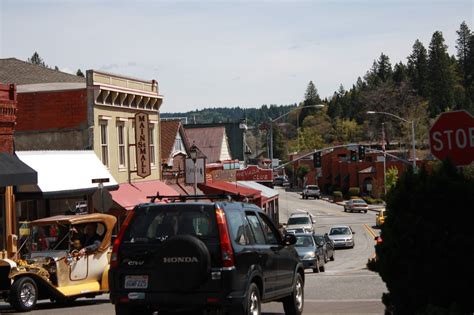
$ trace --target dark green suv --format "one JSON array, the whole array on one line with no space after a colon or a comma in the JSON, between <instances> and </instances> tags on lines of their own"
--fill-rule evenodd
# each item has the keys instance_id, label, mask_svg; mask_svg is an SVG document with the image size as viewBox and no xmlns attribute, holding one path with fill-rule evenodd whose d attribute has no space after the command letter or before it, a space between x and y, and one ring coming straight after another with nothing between
<instances>
[{"instance_id":1,"label":"dark green suv","mask_svg":"<svg viewBox=\"0 0 474 315\"><path fill-rule=\"evenodd\" d=\"M157 311L191 311L195 314L207 313L218 314L260 314L262 302L279 301L283 303L286 314L302 314L304 302L304 268L293 245L296 241L295 235L281 235L267 215L255 205L238 202L196 202L190 203L178 202L166 204L143 204L138 206L128 215L114 244L109 275L110 297L117 314L145 314Z\"/></svg>"}]
</instances>

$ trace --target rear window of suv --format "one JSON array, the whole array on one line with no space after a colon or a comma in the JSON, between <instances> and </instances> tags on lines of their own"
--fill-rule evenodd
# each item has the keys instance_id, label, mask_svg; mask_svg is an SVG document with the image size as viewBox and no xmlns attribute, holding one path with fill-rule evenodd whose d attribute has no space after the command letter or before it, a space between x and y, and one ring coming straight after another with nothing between
<instances>
[{"instance_id":1,"label":"rear window of suv","mask_svg":"<svg viewBox=\"0 0 474 315\"><path fill-rule=\"evenodd\" d=\"M160 242L164 241L168 238L177 235L193 235L202 239L217 238L217 226L215 214L215 209L213 205L175 204L177 205L153 205L139 208L134 210L136 212L127 230L124 235L123 243L137 243Z\"/></svg>"}]
</instances>

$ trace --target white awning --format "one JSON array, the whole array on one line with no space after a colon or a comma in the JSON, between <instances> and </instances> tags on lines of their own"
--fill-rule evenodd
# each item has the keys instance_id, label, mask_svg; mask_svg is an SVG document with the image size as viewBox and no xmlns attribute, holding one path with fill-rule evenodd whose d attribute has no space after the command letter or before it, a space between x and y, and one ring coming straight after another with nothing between
<instances>
[{"instance_id":1,"label":"white awning","mask_svg":"<svg viewBox=\"0 0 474 315\"><path fill-rule=\"evenodd\" d=\"M81 194L86 194L93 193L98 187L98 183L92 183L92 179L103 179L108 178L110 182L104 183L104 187L110 189L118 189L118 184L107 169L93 151L17 151L16 153L19 159L37 171L38 175L38 185L23 185L17 187L17 193L40 193L45 196L49 195L54 196L60 195Z\"/></svg>"},{"instance_id":2,"label":"white awning","mask_svg":"<svg viewBox=\"0 0 474 315\"><path fill-rule=\"evenodd\" d=\"M266 198L273 198L279 195L278 191L276 190L261 184L254 181L237 181L237 184L243 187L249 188L257 190L260 190L262 195Z\"/></svg>"}]
</instances>

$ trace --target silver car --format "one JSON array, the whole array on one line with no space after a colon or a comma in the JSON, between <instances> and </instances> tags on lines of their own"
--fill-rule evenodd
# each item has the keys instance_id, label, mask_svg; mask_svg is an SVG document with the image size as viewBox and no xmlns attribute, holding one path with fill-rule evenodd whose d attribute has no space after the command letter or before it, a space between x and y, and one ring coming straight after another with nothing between
<instances>
[{"instance_id":1,"label":"silver car","mask_svg":"<svg viewBox=\"0 0 474 315\"><path fill-rule=\"evenodd\" d=\"M342 226L335 226L331 227L328 235L331 240L333 241L335 249L336 248L353 248L355 245L354 235L355 233L351 228L350 226L340 225Z\"/></svg>"},{"instance_id":2,"label":"silver car","mask_svg":"<svg viewBox=\"0 0 474 315\"><path fill-rule=\"evenodd\" d=\"M314 232L314 228L313 223L314 225L315 221L312 215L308 213L293 213L289 218L287 223L286 228L287 233L312 233Z\"/></svg>"}]
</instances>

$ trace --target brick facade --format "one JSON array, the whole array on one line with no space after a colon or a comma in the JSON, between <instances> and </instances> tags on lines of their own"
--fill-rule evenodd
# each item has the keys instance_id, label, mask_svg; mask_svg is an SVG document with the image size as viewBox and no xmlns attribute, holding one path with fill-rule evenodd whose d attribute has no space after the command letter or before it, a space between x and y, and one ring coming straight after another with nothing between
<instances>
[{"instance_id":1,"label":"brick facade","mask_svg":"<svg viewBox=\"0 0 474 315\"><path fill-rule=\"evenodd\" d=\"M306 159L299 160L293 164L295 175L298 168L302 165L307 166L310 171L306 176L305 184L318 184L325 193L335 190L347 191L351 187L359 187L362 194L372 195L378 197L383 194L384 188L384 170L382 161L377 161L377 154L366 154L366 159L363 161L350 162L350 150L342 148L336 149L329 153L323 154L321 158L321 172L319 177L316 176L316 171L313 165L313 161L311 156ZM405 163L387 158L386 167L387 172L392 167L397 168L399 176L410 166ZM298 158L296 156L290 156L290 160ZM302 181L297 184L302 187ZM371 185L369 191L367 184Z\"/></svg>"},{"instance_id":2,"label":"brick facade","mask_svg":"<svg viewBox=\"0 0 474 315\"><path fill-rule=\"evenodd\" d=\"M87 88L82 89L41 92L23 93L18 94L18 123L16 129L19 131L39 131L53 129L69 129L81 127L85 127L87 123Z\"/></svg>"},{"instance_id":3,"label":"brick facade","mask_svg":"<svg viewBox=\"0 0 474 315\"><path fill-rule=\"evenodd\" d=\"M13 84L0 84L0 152L6 152L13 153L14 149L13 142L13 134L15 127L17 107L17 101L16 86Z\"/></svg>"}]
</instances>

